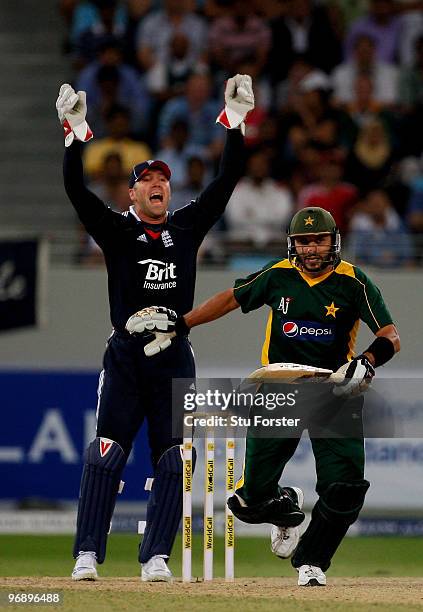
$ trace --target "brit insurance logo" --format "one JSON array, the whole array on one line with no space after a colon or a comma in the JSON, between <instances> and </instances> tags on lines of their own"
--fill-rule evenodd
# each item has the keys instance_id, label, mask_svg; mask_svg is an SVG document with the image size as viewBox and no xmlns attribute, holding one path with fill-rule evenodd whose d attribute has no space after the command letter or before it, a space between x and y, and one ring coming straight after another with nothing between
<instances>
[{"instance_id":1,"label":"brit insurance logo","mask_svg":"<svg viewBox=\"0 0 423 612\"><path fill-rule=\"evenodd\" d=\"M174 288L176 287L176 266L174 263L157 260L149 258L149 259L138 261L138 264L146 266L146 273L143 287L146 289L160 290Z\"/></svg>"},{"instance_id":2,"label":"brit insurance logo","mask_svg":"<svg viewBox=\"0 0 423 612\"><path fill-rule=\"evenodd\" d=\"M335 325L324 325L310 321L282 321L282 332L286 337L302 341L312 341L324 343L332 343L335 335Z\"/></svg>"}]
</instances>

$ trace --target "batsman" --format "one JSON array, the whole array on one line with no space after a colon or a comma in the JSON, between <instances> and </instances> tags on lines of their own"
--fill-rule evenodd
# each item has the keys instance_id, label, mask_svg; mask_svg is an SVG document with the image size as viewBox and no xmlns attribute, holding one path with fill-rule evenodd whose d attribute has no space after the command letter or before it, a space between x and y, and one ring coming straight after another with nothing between
<instances>
[{"instance_id":1,"label":"batsman","mask_svg":"<svg viewBox=\"0 0 423 612\"><path fill-rule=\"evenodd\" d=\"M283 362L292 362L337 371L336 385L328 385L326 407L333 405L356 421L355 435L326 437L315 435L312 427L308 427L316 465L318 499L312 511L311 521L301 538L298 524L305 518L302 513L303 493L299 488L278 486L285 466L296 450L300 437L262 438L247 434L243 476L237 484L235 495L227 502L236 517L248 523L272 523L271 548L279 557L288 558L298 573L298 586L322 586L326 584L325 572L349 527L359 516L369 484L364 475L365 456L362 422L363 392L368 388L377 368L388 362L401 349L398 333L380 291L361 269L340 259L341 240L339 231L331 214L322 208L308 207L296 212L287 230L288 258L272 261L261 270L235 282L235 286L216 295L177 320L167 340L198 325L212 321L240 307L244 314L266 305L270 308L262 352L262 365ZM360 319L374 332L375 340L363 351L355 356L354 347Z\"/></svg>"}]
</instances>

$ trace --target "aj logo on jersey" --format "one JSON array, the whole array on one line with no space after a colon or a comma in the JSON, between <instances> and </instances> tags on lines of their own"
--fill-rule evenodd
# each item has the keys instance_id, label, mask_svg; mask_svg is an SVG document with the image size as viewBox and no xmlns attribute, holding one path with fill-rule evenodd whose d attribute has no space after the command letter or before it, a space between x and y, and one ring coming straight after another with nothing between
<instances>
[{"instance_id":1,"label":"aj logo on jersey","mask_svg":"<svg viewBox=\"0 0 423 612\"><path fill-rule=\"evenodd\" d=\"M282 297L280 301L280 303L277 309L277 310L282 312L285 316L288 312L289 305L293 298L291 297Z\"/></svg>"}]
</instances>

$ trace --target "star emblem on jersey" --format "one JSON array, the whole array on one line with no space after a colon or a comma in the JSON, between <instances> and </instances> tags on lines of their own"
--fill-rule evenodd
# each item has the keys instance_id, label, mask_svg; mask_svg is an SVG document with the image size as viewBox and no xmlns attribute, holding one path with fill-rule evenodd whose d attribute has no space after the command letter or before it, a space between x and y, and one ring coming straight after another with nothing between
<instances>
[{"instance_id":1,"label":"star emblem on jersey","mask_svg":"<svg viewBox=\"0 0 423 612\"><path fill-rule=\"evenodd\" d=\"M310 215L308 217L304 219L305 226L313 226L314 221L314 217L313 219Z\"/></svg>"},{"instance_id":2,"label":"star emblem on jersey","mask_svg":"<svg viewBox=\"0 0 423 612\"><path fill-rule=\"evenodd\" d=\"M326 316L333 316L335 319L336 317L336 313L339 309L339 307L336 307L333 301L329 306L325 306L325 307L327 310Z\"/></svg>"}]
</instances>

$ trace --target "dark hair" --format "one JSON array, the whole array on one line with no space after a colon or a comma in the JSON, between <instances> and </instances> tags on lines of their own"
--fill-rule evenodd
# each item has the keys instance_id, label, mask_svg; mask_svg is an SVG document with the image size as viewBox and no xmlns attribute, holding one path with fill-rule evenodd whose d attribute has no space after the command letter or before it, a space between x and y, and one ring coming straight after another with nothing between
<instances>
[{"instance_id":1,"label":"dark hair","mask_svg":"<svg viewBox=\"0 0 423 612\"><path fill-rule=\"evenodd\" d=\"M118 115L123 115L128 119L130 118L130 114L129 109L125 106L117 104L116 104L111 107L110 108L105 115L105 120L108 122L115 118Z\"/></svg>"},{"instance_id":2,"label":"dark hair","mask_svg":"<svg viewBox=\"0 0 423 612\"><path fill-rule=\"evenodd\" d=\"M98 84L111 81L116 83L119 82L120 77L118 68L115 66L101 66L97 72L96 79Z\"/></svg>"},{"instance_id":3,"label":"dark hair","mask_svg":"<svg viewBox=\"0 0 423 612\"><path fill-rule=\"evenodd\" d=\"M371 35L363 32L356 35L353 45L354 49L356 49L358 45L361 41L366 40L371 43L374 47L376 46L376 42L375 38Z\"/></svg>"}]
</instances>

